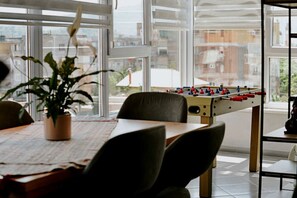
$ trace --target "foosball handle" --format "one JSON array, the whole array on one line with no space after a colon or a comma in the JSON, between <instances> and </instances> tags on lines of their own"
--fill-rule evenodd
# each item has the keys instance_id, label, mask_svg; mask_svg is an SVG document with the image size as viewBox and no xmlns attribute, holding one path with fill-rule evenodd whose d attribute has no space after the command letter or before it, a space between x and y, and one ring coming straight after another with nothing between
<instances>
[{"instance_id":1,"label":"foosball handle","mask_svg":"<svg viewBox=\"0 0 297 198\"><path fill-rule=\"evenodd\" d=\"M255 96L255 94L244 94L244 96L246 96L250 98L254 98Z\"/></svg>"},{"instance_id":2,"label":"foosball handle","mask_svg":"<svg viewBox=\"0 0 297 198\"><path fill-rule=\"evenodd\" d=\"M242 101L243 99L243 98L239 96L234 96L236 97L230 97L230 100L233 101Z\"/></svg>"},{"instance_id":3,"label":"foosball handle","mask_svg":"<svg viewBox=\"0 0 297 198\"><path fill-rule=\"evenodd\" d=\"M248 98L248 97L244 95L240 95L237 97L241 97L243 100L247 100Z\"/></svg>"},{"instance_id":4,"label":"foosball handle","mask_svg":"<svg viewBox=\"0 0 297 198\"><path fill-rule=\"evenodd\" d=\"M266 95L266 92L255 92L256 95Z\"/></svg>"}]
</instances>

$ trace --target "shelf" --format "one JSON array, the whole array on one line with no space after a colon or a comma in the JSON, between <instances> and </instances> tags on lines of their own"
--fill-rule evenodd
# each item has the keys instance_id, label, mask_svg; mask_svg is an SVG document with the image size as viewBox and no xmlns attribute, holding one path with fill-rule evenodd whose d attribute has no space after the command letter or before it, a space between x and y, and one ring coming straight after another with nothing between
<instances>
[{"instance_id":1,"label":"shelf","mask_svg":"<svg viewBox=\"0 0 297 198\"><path fill-rule=\"evenodd\" d=\"M263 0L264 4L275 6L283 7L288 8L297 8L297 4L296 0L264 0L264 2Z\"/></svg>"},{"instance_id":2,"label":"shelf","mask_svg":"<svg viewBox=\"0 0 297 198\"><path fill-rule=\"evenodd\" d=\"M285 134L284 132L286 131L285 127L283 127L269 133L263 135L262 139L263 141L280 142L293 143L297 143L297 134Z\"/></svg>"},{"instance_id":3,"label":"shelf","mask_svg":"<svg viewBox=\"0 0 297 198\"><path fill-rule=\"evenodd\" d=\"M263 169L262 166L260 167L259 188L259 196L261 195L262 181L261 176L277 177L281 178L280 179L280 190L282 190L282 179L285 178L297 179L297 162L289 160L281 160L267 168ZM291 21L292 17L291 14L292 10L297 8L297 0L261 0L261 11L262 15L261 19L263 23L264 18L263 17L265 13L264 9L263 9L265 5L274 6L280 7L288 9L288 34L289 38L288 53L288 72L289 82L291 82L291 61L292 57L291 54L291 50L292 46L290 45L293 38L297 38L297 33L292 31L291 26L292 28ZM284 122L284 127L282 127L269 133L263 134L263 129L261 132L261 147L260 145L261 159L260 164L263 164L263 141L271 142L288 143L293 143L297 144L297 130L295 134L286 134L285 132L286 130ZM290 96L291 84L287 83L288 85L288 94L290 97L288 100L288 114L290 117L291 109L290 111L291 106L291 102L297 98L297 95ZM264 35L262 38L262 46L265 46ZM261 31L264 32L264 24L262 23L261 27ZM262 78L264 78L264 69L262 66ZM264 55L265 49L264 51L262 47L262 57L266 57ZM263 119L260 123L263 124ZM261 60L265 63L264 59Z\"/></svg>"},{"instance_id":4,"label":"shelf","mask_svg":"<svg viewBox=\"0 0 297 198\"><path fill-rule=\"evenodd\" d=\"M288 160L280 160L266 169L262 171L262 176L278 177L283 178L288 178L297 179L297 171L296 173L297 167L297 162L292 161Z\"/></svg>"},{"instance_id":5,"label":"shelf","mask_svg":"<svg viewBox=\"0 0 297 198\"><path fill-rule=\"evenodd\" d=\"M291 33L291 38L297 38L297 33Z\"/></svg>"},{"instance_id":6,"label":"shelf","mask_svg":"<svg viewBox=\"0 0 297 198\"><path fill-rule=\"evenodd\" d=\"M294 95L290 96L290 101L294 101L297 97L297 95Z\"/></svg>"}]
</instances>

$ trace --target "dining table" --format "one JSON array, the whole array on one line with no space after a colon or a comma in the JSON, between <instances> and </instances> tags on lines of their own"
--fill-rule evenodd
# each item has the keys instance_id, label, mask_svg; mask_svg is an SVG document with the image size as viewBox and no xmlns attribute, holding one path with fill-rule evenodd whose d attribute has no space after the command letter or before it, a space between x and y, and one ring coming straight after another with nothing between
<instances>
[{"instance_id":1,"label":"dining table","mask_svg":"<svg viewBox=\"0 0 297 198\"><path fill-rule=\"evenodd\" d=\"M60 185L72 179L81 173L104 143L109 139L122 134L162 125L166 128L166 144L169 144L182 134L196 130L207 126L207 124L170 122L141 120L106 118L91 118L74 118L71 124L72 135L70 140L62 141L50 141L45 139L44 135L43 122L39 121L30 124L17 127L0 130L0 197L24 197L28 198L41 197L49 193L58 189Z\"/></svg>"}]
</instances>

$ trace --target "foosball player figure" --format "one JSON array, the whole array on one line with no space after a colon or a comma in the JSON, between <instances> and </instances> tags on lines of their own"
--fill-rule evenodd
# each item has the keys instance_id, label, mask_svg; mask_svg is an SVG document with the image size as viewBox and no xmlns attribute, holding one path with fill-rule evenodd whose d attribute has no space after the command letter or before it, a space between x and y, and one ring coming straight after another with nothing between
<instances>
[{"instance_id":1,"label":"foosball player figure","mask_svg":"<svg viewBox=\"0 0 297 198\"><path fill-rule=\"evenodd\" d=\"M179 88L177 91L178 95L179 94L183 93L183 88Z\"/></svg>"},{"instance_id":2,"label":"foosball player figure","mask_svg":"<svg viewBox=\"0 0 297 198\"><path fill-rule=\"evenodd\" d=\"M219 91L223 91L223 84L220 84Z\"/></svg>"},{"instance_id":3,"label":"foosball player figure","mask_svg":"<svg viewBox=\"0 0 297 198\"><path fill-rule=\"evenodd\" d=\"M193 85L190 90L192 96L193 95L197 95L197 91L195 87Z\"/></svg>"},{"instance_id":4,"label":"foosball player figure","mask_svg":"<svg viewBox=\"0 0 297 198\"><path fill-rule=\"evenodd\" d=\"M292 108L294 108L291 111L291 115L290 119L286 121L285 126L285 127L287 131L285 131L285 133L290 134L297 134L297 98L295 98L293 104Z\"/></svg>"},{"instance_id":5,"label":"foosball player figure","mask_svg":"<svg viewBox=\"0 0 297 198\"><path fill-rule=\"evenodd\" d=\"M202 94L204 94L205 93L203 89L201 88L199 93Z\"/></svg>"}]
</instances>

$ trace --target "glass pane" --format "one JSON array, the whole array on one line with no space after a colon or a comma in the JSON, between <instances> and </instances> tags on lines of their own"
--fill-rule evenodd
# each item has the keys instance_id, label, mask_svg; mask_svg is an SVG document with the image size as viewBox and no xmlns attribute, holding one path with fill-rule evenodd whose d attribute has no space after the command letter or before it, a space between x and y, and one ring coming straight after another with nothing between
<instances>
[{"instance_id":1,"label":"glass pane","mask_svg":"<svg viewBox=\"0 0 297 198\"><path fill-rule=\"evenodd\" d=\"M270 93L269 100L273 102L288 102L288 59L286 58L270 58L269 61L270 74L269 78L269 82L270 88L269 86ZM296 95L297 93L297 59L292 59L291 66L291 95Z\"/></svg>"},{"instance_id":2,"label":"glass pane","mask_svg":"<svg viewBox=\"0 0 297 198\"><path fill-rule=\"evenodd\" d=\"M273 47L287 47L288 45L289 40L288 33L288 17L274 17L273 20L272 39L272 43ZM292 33L296 33L297 31L297 27L293 24L296 24L297 22L297 17L292 17L291 20L292 18L291 25L292 23L291 29L292 27ZM292 40L292 47L297 47L297 41Z\"/></svg>"},{"instance_id":3,"label":"glass pane","mask_svg":"<svg viewBox=\"0 0 297 198\"><path fill-rule=\"evenodd\" d=\"M94 56L93 52L87 44L92 44L97 50L100 45L100 41L98 39L99 29L80 29L77 34L77 39L80 44L77 53L74 46L70 45L69 56L77 56L76 62L76 66L80 69L76 71L78 75L88 72L88 73L93 71L100 70L99 65L101 55L95 60L94 64L91 64L93 60ZM69 37L66 28L54 27L43 27L43 58L48 52L52 52L55 60L58 62L62 58L66 56ZM93 97L94 103L90 102L86 97L78 96L88 104L85 105L80 105L76 104L77 114L75 115L95 115L99 113L99 90L98 85L92 84L94 85L84 85L81 89L87 92ZM92 81L100 82L99 76L90 76L85 78L81 81L87 82ZM43 75L47 76L51 75L51 70L47 64L43 71Z\"/></svg>"},{"instance_id":4,"label":"glass pane","mask_svg":"<svg viewBox=\"0 0 297 198\"><path fill-rule=\"evenodd\" d=\"M27 28L23 26L5 25L0 25L0 30L1 34L0 39L0 60L2 61L9 67L10 71L9 75L5 79L5 80L1 82L0 87L0 96L4 94L6 90L26 81L27 75L28 77L26 63L22 60L15 57L25 55L28 53L26 52L27 46L26 48L27 33L26 35ZM18 97L15 92L10 99L20 102L26 102L26 97L25 95Z\"/></svg>"},{"instance_id":5,"label":"glass pane","mask_svg":"<svg viewBox=\"0 0 297 198\"><path fill-rule=\"evenodd\" d=\"M117 8L114 10L113 15L113 33L114 45L115 47L126 46L138 46L143 44L143 38L142 40L143 34L143 0L118 0Z\"/></svg>"},{"instance_id":6,"label":"glass pane","mask_svg":"<svg viewBox=\"0 0 297 198\"><path fill-rule=\"evenodd\" d=\"M195 43L194 55L195 73L195 77L208 82L213 85L217 86L221 84L225 86L237 86L260 87L261 75L261 61L260 32L257 30L252 29L248 30L196 30L194 35Z\"/></svg>"},{"instance_id":7,"label":"glass pane","mask_svg":"<svg viewBox=\"0 0 297 198\"><path fill-rule=\"evenodd\" d=\"M142 91L143 81L143 70L142 72L143 64L143 58L131 58L129 59L119 59L109 60L109 69L113 69L118 72L109 73L109 85L110 89L109 102L109 111L110 116L116 116L117 113L122 105L123 101L125 100L127 96L133 93Z\"/></svg>"},{"instance_id":8,"label":"glass pane","mask_svg":"<svg viewBox=\"0 0 297 198\"><path fill-rule=\"evenodd\" d=\"M179 53L179 31L153 30L152 48L151 61L151 89L154 91L165 91L170 88L175 88L181 86L181 81L180 76L181 78L179 62L180 58Z\"/></svg>"}]
</instances>

